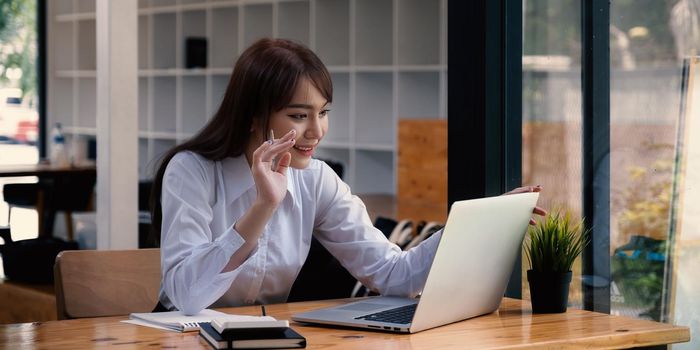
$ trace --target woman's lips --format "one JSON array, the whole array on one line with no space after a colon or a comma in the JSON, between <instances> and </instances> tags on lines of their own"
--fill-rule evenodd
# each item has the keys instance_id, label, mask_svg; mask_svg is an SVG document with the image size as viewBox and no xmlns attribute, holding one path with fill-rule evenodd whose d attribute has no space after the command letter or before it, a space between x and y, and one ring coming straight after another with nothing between
<instances>
[{"instance_id":1,"label":"woman's lips","mask_svg":"<svg viewBox=\"0 0 700 350\"><path fill-rule=\"evenodd\" d=\"M299 153L305 156L310 157L314 154L315 147L313 146L308 146L296 145L292 147Z\"/></svg>"}]
</instances>

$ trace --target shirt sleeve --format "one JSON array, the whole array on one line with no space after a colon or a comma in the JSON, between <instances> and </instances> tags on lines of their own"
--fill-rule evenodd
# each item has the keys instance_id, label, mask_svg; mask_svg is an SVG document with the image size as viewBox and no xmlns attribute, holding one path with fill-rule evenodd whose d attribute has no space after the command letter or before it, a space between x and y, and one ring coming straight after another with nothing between
<instances>
[{"instance_id":1,"label":"shirt sleeve","mask_svg":"<svg viewBox=\"0 0 700 350\"><path fill-rule=\"evenodd\" d=\"M213 219L213 200L210 199L215 192L212 170L189 154L178 154L169 162L163 179L161 200L162 206L161 252L162 283L164 292L175 307L187 315L195 314L218 300L228 289L244 265L249 261L255 252L240 266L232 271L222 273L230 258L245 242L232 225L222 233L213 233L210 228L210 224Z\"/></svg>"},{"instance_id":2,"label":"shirt sleeve","mask_svg":"<svg viewBox=\"0 0 700 350\"><path fill-rule=\"evenodd\" d=\"M351 193L349 188L327 165L323 164L317 201L318 205L315 226L316 237L339 261L353 276L366 286L384 295L392 295L414 297L422 291L441 236L442 230L408 251L402 251L397 245L392 243L372 224L364 204L361 199Z\"/></svg>"}]
</instances>

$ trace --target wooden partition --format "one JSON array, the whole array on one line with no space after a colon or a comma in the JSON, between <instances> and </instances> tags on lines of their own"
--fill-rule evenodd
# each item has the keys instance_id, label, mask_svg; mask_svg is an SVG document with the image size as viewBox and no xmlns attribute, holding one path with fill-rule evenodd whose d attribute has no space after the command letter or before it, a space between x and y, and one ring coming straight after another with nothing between
<instances>
[{"instance_id":1,"label":"wooden partition","mask_svg":"<svg viewBox=\"0 0 700 350\"><path fill-rule=\"evenodd\" d=\"M397 213L398 219L406 218L416 220L436 221L442 223L446 221L448 209L447 204L447 120L441 119L401 119L399 123L398 148L398 172Z\"/></svg>"}]
</instances>

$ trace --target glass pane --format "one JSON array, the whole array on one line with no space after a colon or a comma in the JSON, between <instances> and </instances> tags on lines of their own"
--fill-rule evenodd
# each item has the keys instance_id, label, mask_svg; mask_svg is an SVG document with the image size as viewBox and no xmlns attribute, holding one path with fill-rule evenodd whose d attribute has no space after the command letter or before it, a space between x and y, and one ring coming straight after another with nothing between
<instances>
[{"instance_id":1,"label":"glass pane","mask_svg":"<svg viewBox=\"0 0 700 350\"><path fill-rule=\"evenodd\" d=\"M581 4L579 0L523 0L523 7L523 128L522 163L523 184L544 186L539 203L544 208L570 210L575 217L581 217L581 79L580 75L581 29ZM582 307L581 277L581 262L577 259L572 270L575 276L570 286L569 305ZM529 268L529 262L523 257L523 298L530 299L526 272Z\"/></svg>"},{"instance_id":2,"label":"glass pane","mask_svg":"<svg viewBox=\"0 0 700 350\"><path fill-rule=\"evenodd\" d=\"M2 6L4 12L0 21L0 166L10 169L15 165L38 163L39 157L36 145L38 134L36 63L37 48L36 41L36 0L31 0L9 2L10 6ZM36 210L13 208L11 214L13 239L17 240L34 237L38 227ZM4 197L3 189L5 184L36 182L34 177L11 178L7 177L0 177L0 226L10 225L10 220L7 201L14 201ZM0 265L0 278L4 275Z\"/></svg>"},{"instance_id":3,"label":"glass pane","mask_svg":"<svg viewBox=\"0 0 700 350\"><path fill-rule=\"evenodd\" d=\"M700 293L699 278L687 273L689 264L700 259L700 236L692 231L693 223L697 227L697 215L690 215L693 203L693 175L699 172L697 161L692 162L692 139L687 136L694 132L691 120L699 117L697 108L692 117L686 113L680 113L682 98L691 92L681 89L683 58L697 54L700 44L700 2L696 0L628 0L611 2L610 50L611 54L611 242L612 265L611 306L614 314L666 321L693 327L694 335L700 330L700 300L687 296ZM700 348L700 340L695 337L689 342L673 348Z\"/></svg>"}]
</instances>

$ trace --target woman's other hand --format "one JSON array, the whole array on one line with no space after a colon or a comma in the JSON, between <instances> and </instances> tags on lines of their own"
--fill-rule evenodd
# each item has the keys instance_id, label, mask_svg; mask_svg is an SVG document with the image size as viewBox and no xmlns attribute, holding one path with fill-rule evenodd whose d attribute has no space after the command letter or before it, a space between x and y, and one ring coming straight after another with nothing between
<instances>
[{"instance_id":1,"label":"woman's other hand","mask_svg":"<svg viewBox=\"0 0 700 350\"><path fill-rule=\"evenodd\" d=\"M294 146L296 131L292 130L279 139L266 141L254 151L252 161L251 170L256 185L257 193L257 201L262 204L277 207L285 197L287 188L287 179L286 175L291 159L290 148Z\"/></svg>"},{"instance_id":2,"label":"woman's other hand","mask_svg":"<svg viewBox=\"0 0 700 350\"><path fill-rule=\"evenodd\" d=\"M532 192L540 192L542 188L539 184L536 186L525 186L516 188L504 194L505 195ZM536 206L533 210L533 213L537 215L544 216L548 213L545 209ZM531 218L530 222L531 226L536 224L535 220Z\"/></svg>"}]
</instances>

